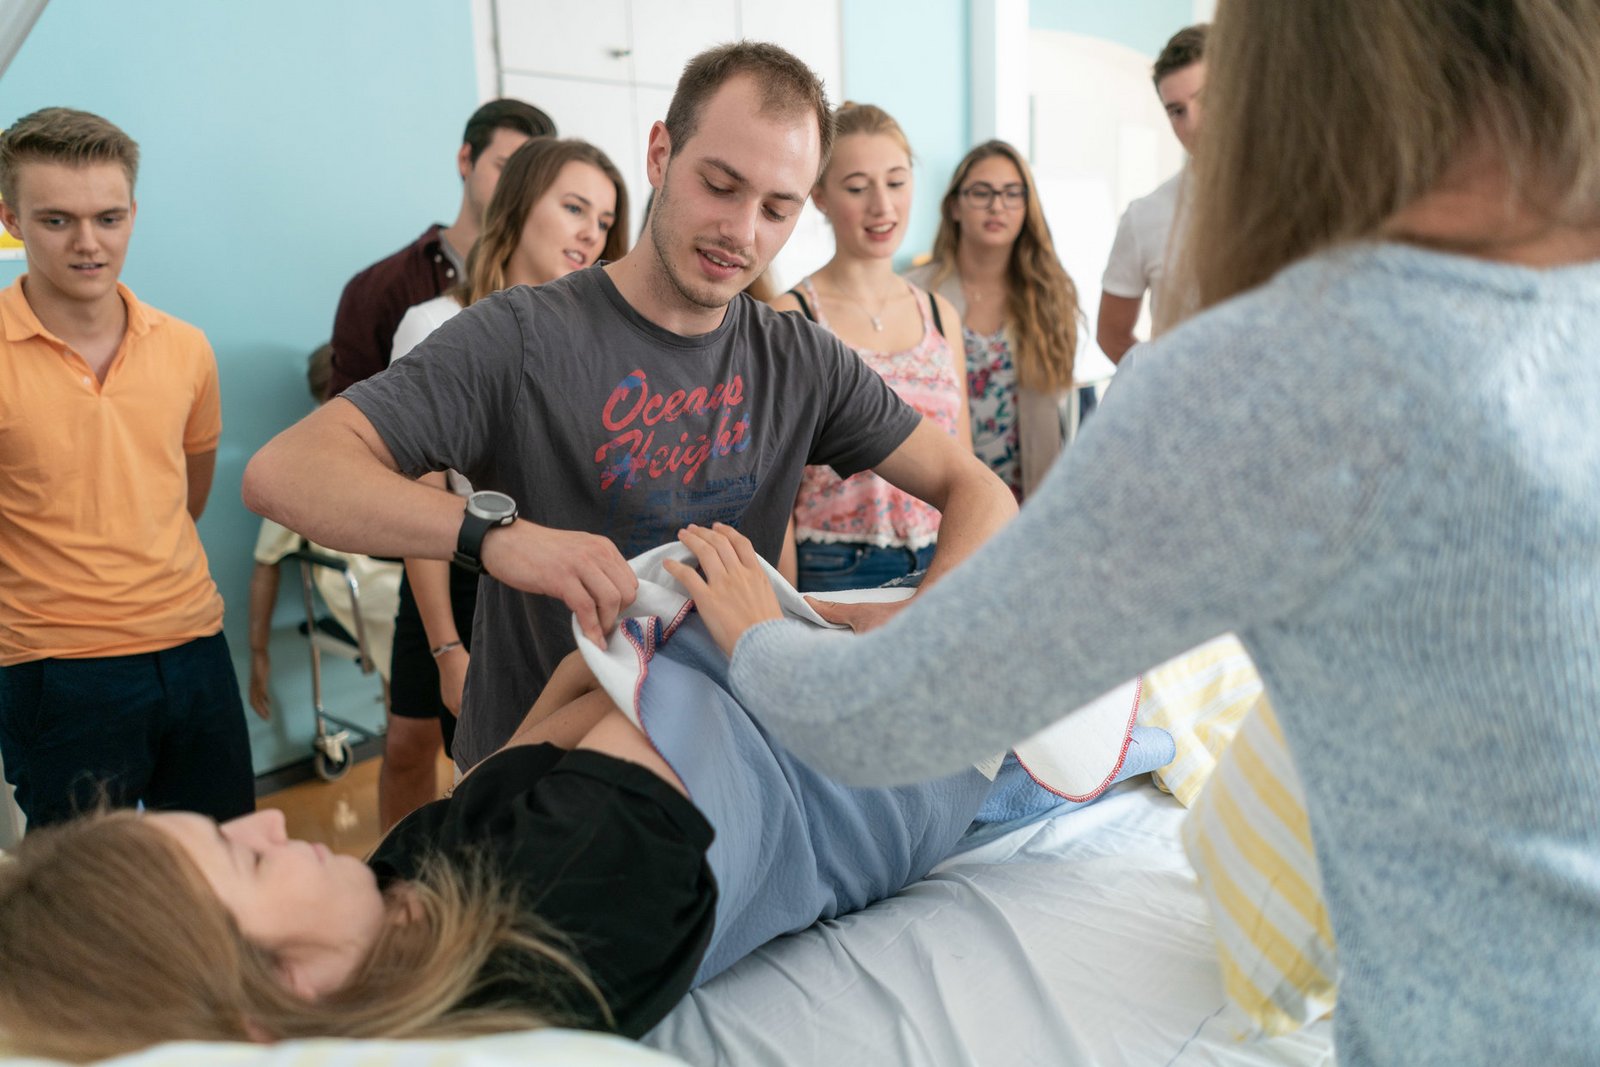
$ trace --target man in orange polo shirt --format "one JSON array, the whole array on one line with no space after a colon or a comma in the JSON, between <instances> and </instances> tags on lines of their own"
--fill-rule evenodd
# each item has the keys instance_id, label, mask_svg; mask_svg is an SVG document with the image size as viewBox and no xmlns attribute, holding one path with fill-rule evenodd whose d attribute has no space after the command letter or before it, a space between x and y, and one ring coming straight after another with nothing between
<instances>
[{"instance_id":1,"label":"man in orange polo shirt","mask_svg":"<svg viewBox=\"0 0 1600 1067\"><path fill-rule=\"evenodd\" d=\"M201 331L141 303L118 280L133 227L138 147L117 126L85 112L50 107L20 119L0 137L0 222L25 244L29 272L0 294L0 753L31 826L62 820L98 801L199 810L223 820L254 809L253 778L240 694L222 629L222 607L195 525L209 492L221 422L215 359Z\"/></svg>"}]
</instances>

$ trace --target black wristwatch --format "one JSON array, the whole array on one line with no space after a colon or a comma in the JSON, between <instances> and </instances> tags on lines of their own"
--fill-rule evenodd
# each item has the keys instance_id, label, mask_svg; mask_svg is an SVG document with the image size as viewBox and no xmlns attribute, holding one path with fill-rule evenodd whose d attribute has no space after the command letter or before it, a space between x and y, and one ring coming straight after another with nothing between
<instances>
[{"instance_id":1,"label":"black wristwatch","mask_svg":"<svg viewBox=\"0 0 1600 1067\"><path fill-rule=\"evenodd\" d=\"M477 491L468 497L453 559L456 564L475 573L483 573L481 554L483 540L490 530L512 524L518 516L516 502L506 494L492 491Z\"/></svg>"}]
</instances>

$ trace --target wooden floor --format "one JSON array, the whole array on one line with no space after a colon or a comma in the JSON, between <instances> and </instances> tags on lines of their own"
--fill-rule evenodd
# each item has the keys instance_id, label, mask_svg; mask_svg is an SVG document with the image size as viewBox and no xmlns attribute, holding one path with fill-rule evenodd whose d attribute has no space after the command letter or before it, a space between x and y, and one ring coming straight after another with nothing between
<instances>
[{"instance_id":1,"label":"wooden floor","mask_svg":"<svg viewBox=\"0 0 1600 1067\"><path fill-rule=\"evenodd\" d=\"M258 806L277 808L285 812L289 837L322 843L337 852L362 857L371 852L381 838L378 816L377 785L381 758L375 757L356 764L346 775L334 782L316 780L300 783L259 799ZM452 779L451 764L441 756L438 781L445 784Z\"/></svg>"}]
</instances>

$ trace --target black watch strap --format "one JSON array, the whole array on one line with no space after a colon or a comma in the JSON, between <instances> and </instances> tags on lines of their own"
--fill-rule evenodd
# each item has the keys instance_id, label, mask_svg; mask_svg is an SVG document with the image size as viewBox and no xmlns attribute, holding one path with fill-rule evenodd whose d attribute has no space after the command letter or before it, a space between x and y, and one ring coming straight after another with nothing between
<instances>
[{"instance_id":1,"label":"black watch strap","mask_svg":"<svg viewBox=\"0 0 1600 1067\"><path fill-rule=\"evenodd\" d=\"M474 573L484 573L482 561L482 544L488 532L498 527L512 524L517 518L516 510L497 518L491 518L474 512L470 505L464 511L463 519L458 535L456 550L452 558L455 564Z\"/></svg>"},{"instance_id":2,"label":"black watch strap","mask_svg":"<svg viewBox=\"0 0 1600 1067\"><path fill-rule=\"evenodd\" d=\"M475 573L482 573L481 552L482 543L488 531L497 524L493 520L466 512L458 536L457 546L453 556L453 563Z\"/></svg>"}]
</instances>

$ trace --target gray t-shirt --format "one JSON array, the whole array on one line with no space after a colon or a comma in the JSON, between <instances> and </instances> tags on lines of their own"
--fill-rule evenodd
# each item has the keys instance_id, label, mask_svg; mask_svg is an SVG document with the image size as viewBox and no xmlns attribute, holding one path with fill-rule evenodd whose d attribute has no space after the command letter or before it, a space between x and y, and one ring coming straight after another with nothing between
<instances>
[{"instance_id":1,"label":"gray t-shirt","mask_svg":"<svg viewBox=\"0 0 1600 1067\"><path fill-rule=\"evenodd\" d=\"M591 268L537 288L517 287L478 302L435 331L404 360L342 394L368 417L406 475L454 468L478 488L503 491L517 500L521 516L541 525L603 534L628 557L672 539L684 524L723 521L742 530L766 558L776 562L805 464L827 464L843 477L876 466L907 438L920 420L852 350L800 315L781 314L745 296L735 299L718 329L698 337L681 337L647 321L625 301L603 269ZM554 598L522 594L486 576L480 583L472 660L455 747L457 761L468 766L497 749L513 733L559 660L573 648L568 609Z\"/></svg>"}]
</instances>

